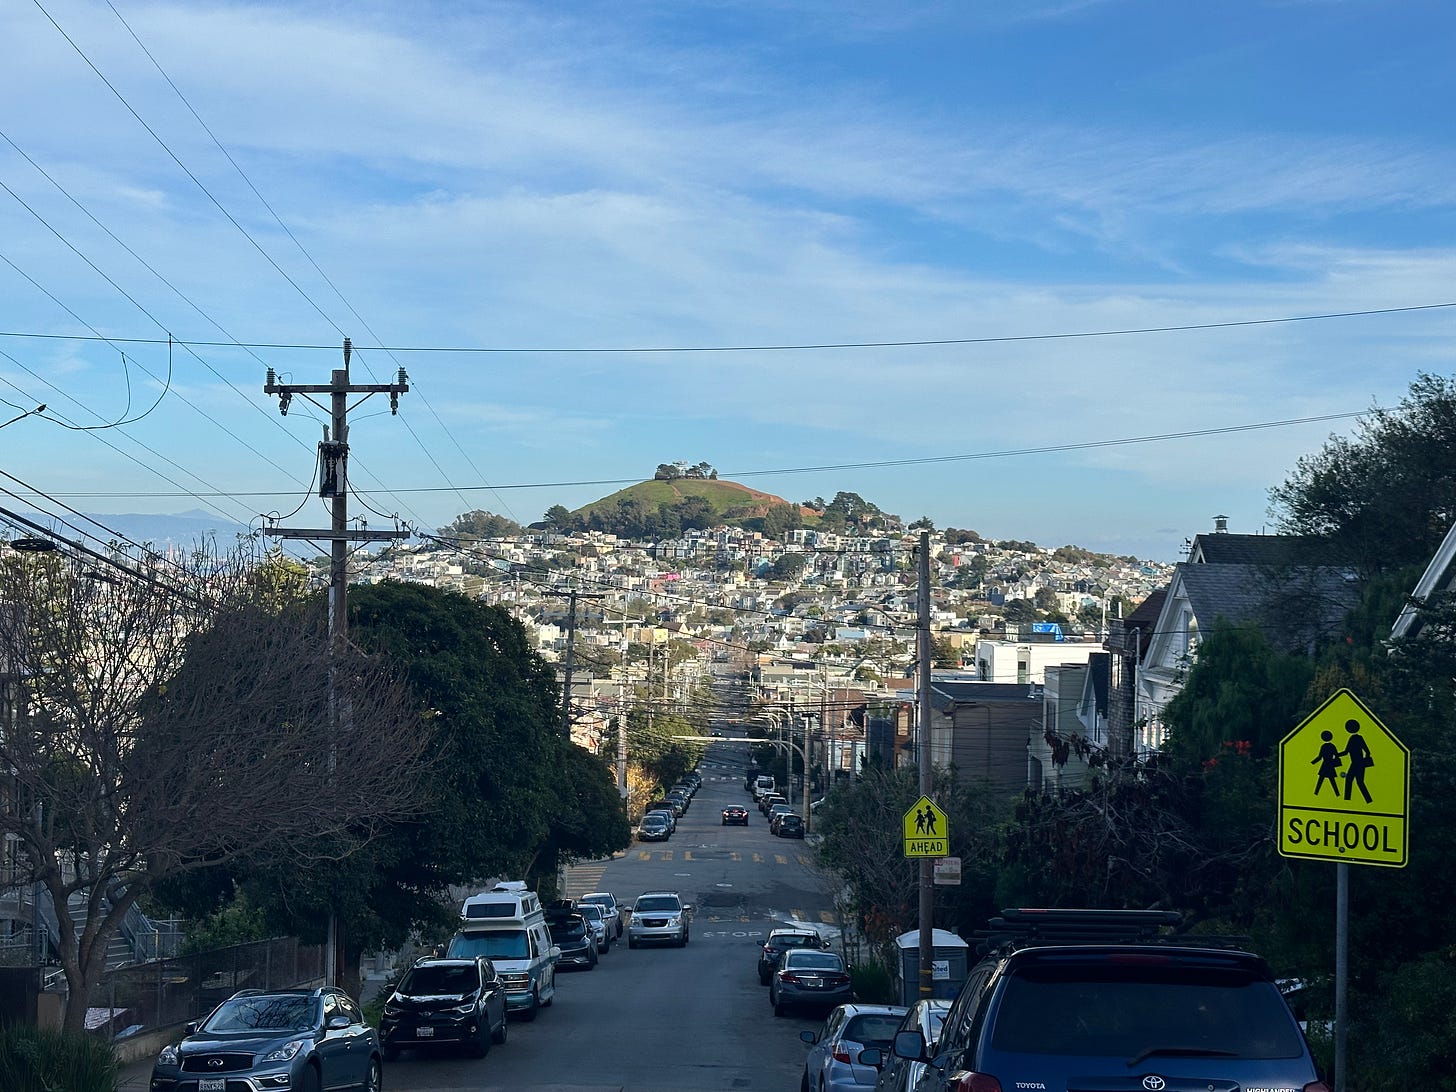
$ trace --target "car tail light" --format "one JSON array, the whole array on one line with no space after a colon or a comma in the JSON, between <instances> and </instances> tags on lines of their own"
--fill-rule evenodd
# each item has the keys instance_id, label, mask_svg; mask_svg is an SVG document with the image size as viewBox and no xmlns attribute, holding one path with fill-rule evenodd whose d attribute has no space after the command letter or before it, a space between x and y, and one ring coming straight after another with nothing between
<instances>
[{"instance_id":1,"label":"car tail light","mask_svg":"<svg viewBox=\"0 0 1456 1092\"><path fill-rule=\"evenodd\" d=\"M800 979L794 972L780 972L781 977L781 981L799 985Z\"/></svg>"},{"instance_id":2,"label":"car tail light","mask_svg":"<svg viewBox=\"0 0 1456 1092\"><path fill-rule=\"evenodd\" d=\"M975 1072L963 1072L953 1076L955 1092L1001 1092L1000 1082L994 1077L986 1074Z\"/></svg>"},{"instance_id":3,"label":"car tail light","mask_svg":"<svg viewBox=\"0 0 1456 1092\"><path fill-rule=\"evenodd\" d=\"M832 1054L833 1060L843 1064L852 1064L852 1059L847 1049L842 1044L836 1046Z\"/></svg>"}]
</instances>

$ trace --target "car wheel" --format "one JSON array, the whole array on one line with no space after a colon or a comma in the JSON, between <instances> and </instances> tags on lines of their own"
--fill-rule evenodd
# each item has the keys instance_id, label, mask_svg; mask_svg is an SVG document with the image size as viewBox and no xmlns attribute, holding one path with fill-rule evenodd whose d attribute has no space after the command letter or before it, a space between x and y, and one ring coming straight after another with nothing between
<instances>
[{"instance_id":1,"label":"car wheel","mask_svg":"<svg viewBox=\"0 0 1456 1092\"><path fill-rule=\"evenodd\" d=\"M490 1041L498 1046L506 1041L506 1037L509 1033L506 1029L510 1026L510 1022L506 1017L505 1010L502 1008L500 1026L490 1033Z\"/></svg>"},{"instance_id":2,"label":"car wheel","mask_svg":"<svg viewBox=\"0 0 1456 1092\"><path fill-rule=\"evenodd\" d=\"M635 938L629 936L628 941L628 945L629 949L633 949L637 948L638 944Z\"/></svg>"},{"instance_id":3,"label":"car wheel","mask_svg":"<svg viewBox=\"0 0 1456 1092\"><path fill-rule=\"evenodd\" d=\"M779 1002L773 1002L773 1013L775 1017L782 1017L786 1014L787 1006Z\"/></svg>"},{"instance_id":4,"label":"car wheel","mask_svg":"<svg viewBox=\"0 0 1456 1092\"><path fill-rule=\"evenodd\" d=\"M382 1092L382 1066L379 1058L375 1057L370 1059L363 1088L365 1092Z\"/></svg>"},{"instance_id":5,"label":"car wheel","mask_svg":"<svg viewBox=\"0 0 1456 1092\"><path fill-rule=\"evenodd\" d=\"M761 986L768 986L770 983L770 978L767 974L760 972L759 977L759 982Z\"/></svg>"},{"instance_id":6,"label":"car wheel","mask_svg":"<svg viewBox=\"0 0 1456 1092\"><path fill-rule=\"evenodd\" d=\"M468 1053L475 1058L483 1058L488 1054L491 1044L491 1040L487 1024L482 1023L475 1037L468 1045Z\"/></svg>"},{"instance_id":7,"label":"car wheel","mask_svg":"<svg viewBox=\"0 0 1456 1092\"><path fill-rule=\"evenodd\" d=\"M521 1020L528 1022L535 1020L540 1007L540 1003L537 994L533 991L531 997L530 1004L526 1009L521 1011Z\"/></svg>"},{"instance_id":8,"label":"car wheel","mask_svg":"<svg viewBox=\"0 0 1456 1092\"><path fill-rule=\"evenodd\" d=\"M593 970L597 967L599 958L595 952L594 952L591 957L587 966L587 970Z\"/></svg>"},{"instance_id":9,"label":"car wheel","mask_svg":"<svg viewBox=\"0 0 1456 1092\"><path fill-rule=\"evenodd\" d=\"M810 1092L810 1089L807 1072L801 1076L801 1092Z\"/></svg>"},{"instance_id":10,"label":"car wheel","mask_svg":"<svg viewBox=\"0 0 1456 1092\"><path fill-rule=\"evenodd\" d=\"M299 1085L300 1092L321 1092L321 1077L317 1065L311 1064L304 1069Z\"/></svg>"}]
</instances>

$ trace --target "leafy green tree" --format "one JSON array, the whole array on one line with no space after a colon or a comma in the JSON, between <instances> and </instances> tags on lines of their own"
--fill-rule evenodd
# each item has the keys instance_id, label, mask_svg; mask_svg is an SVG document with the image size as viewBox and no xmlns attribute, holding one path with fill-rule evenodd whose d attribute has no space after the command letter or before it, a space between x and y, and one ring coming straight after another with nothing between
<instances>
[{"instance_id":1,"label":"leafy green tree","mask_svg":"<svg viewBox=\"0 0 1456 1092\"><path fill-rule=\"evenodd\" d=\"M518 535L522 530L521 525L514 520L483 510L475 510L459 516L454 520L438 529L438 533L444 537L472 540L500 538Z\"/></svg>"},{"instance_id":2,"label":"leafy green tree","mask_svg":"<svg viewBox=\"0 0 1456 1092\"><path fill-rule=\"evenodd\" d=\"M548 508L544 515L544 522L559 533L569 533L582 528L582 520L559 503Z\"/></svg>"},{"instance_id":3,"label":"leafy green tree","mask_svg":"<svg viewBox=\"0 0 1456 1092\"><path fill-rule=\"evenodd\" d=\"M768 574L770 580L787 581L796 579L808 565L810 561L809 555L799 551L792 551L781 554L770 567Z\"/></svg>"},{"instance_id":4,"label":"leafy green tree","mask_svg":"<svg viewBox=\"0 0 1456 1092\"><path fill-rule=\"evenodd\" d=\"M788 504L777 504L771 506L761 519L761 531L766 537L777 540L782 538L786 532L801 527L803 523L802 514L796 506Z\"/></svg>"},{"instance_id":5,"label":"leafy green tree","mask_svg":"<svg viewBox=\"0 0 1456 1092\"><path fill-rule=\"evenodd\" d=\"M611 775L600 761L572 744L561 734L555 672L531 647L520 624L503 609L427 585L388 582L350 588L350 641L387 654L402 667L424 718L432 777L422 796L430 806L415 822L381 825L362 852L300 874L281 860L211 878L208 884L170 892L174 906L214 909L239 889L275 928L317 942L331 910L342 917L348 968L367 947L399 945L413 930L433 931L447 926L452 909L440 900L449 885L477 883L493 876L520 876L549 888L561 859L605 855L628 844L630 834Z\"/></svg>"},{"instance_id":6,"label":"leafy green tree","mask_svg":"<svg viewBox=\"0 0 1456 1092\"><path fill-rule=\"evenodd\" d=\"M682 498L676 505L676 515L682 530L699 530L711 528L717 524L717 517L711 502L704 496L695 495Z\"/></svg>"},{"instance_id":7,"label":"leafy green tree","mask_svg":"<svg viewBox=\"0 0 1456 1092\"><path fill-rule=\"evenodd\" d=\"M1348 562L1367 573L1427 561L1456 517L1456 380L1421 373L1395 409L1374 408L1360 421L1354 438L1332 437L1318 453L1301 458L1285 482L1269 493L1282 532L1318 536Z\"/></svg>"}]
</instances>

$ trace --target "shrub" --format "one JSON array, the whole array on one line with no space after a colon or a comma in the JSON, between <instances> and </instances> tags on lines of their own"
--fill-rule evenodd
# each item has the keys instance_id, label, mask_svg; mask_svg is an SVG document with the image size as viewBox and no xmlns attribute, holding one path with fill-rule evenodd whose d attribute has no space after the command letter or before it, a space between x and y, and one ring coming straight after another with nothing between
<instances>
[{"instance_id":1,"label":"shrub","mask_svg":"<svg viewBox=\"0 0 1456 1092\"><path fill-rule=\"evenodd\" d=\"M852 967L850 973L855 996L860 1002L878 1004L893 1004L897 1003L893 978L886 969L875 963L864 963Z\"/></svg>"},{"instance_id":2,"label":"shrub","mask_svg":"<svg viewBox=\"0 0 1456 1092\"><path fill-rule=\"evenodd\" d=\"M109 1042L86 1035L65 1035L58 1031L19 1026L0 1027L0 1088L10 1092L110 1092L116 1088L118 1077L116 1062Z\"/></svg>"}]
</instances>

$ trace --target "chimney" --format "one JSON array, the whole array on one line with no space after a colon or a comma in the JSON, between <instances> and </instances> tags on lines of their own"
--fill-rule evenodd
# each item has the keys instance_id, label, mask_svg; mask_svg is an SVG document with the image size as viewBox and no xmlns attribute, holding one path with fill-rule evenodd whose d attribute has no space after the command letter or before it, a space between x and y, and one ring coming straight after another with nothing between
<instances>
[{"instance_id":1,"label":"chimney","mask_svg":"<svg viewBox=\"0 0 1456 1092\"><path fill-rule=\"evenodd\" d=\"M1214 532L1220 534L1227 533L1228 529L1227 525L1228 519L1227 515L1216 515L1214 518Z\"/></svg>"}]
</instances>

